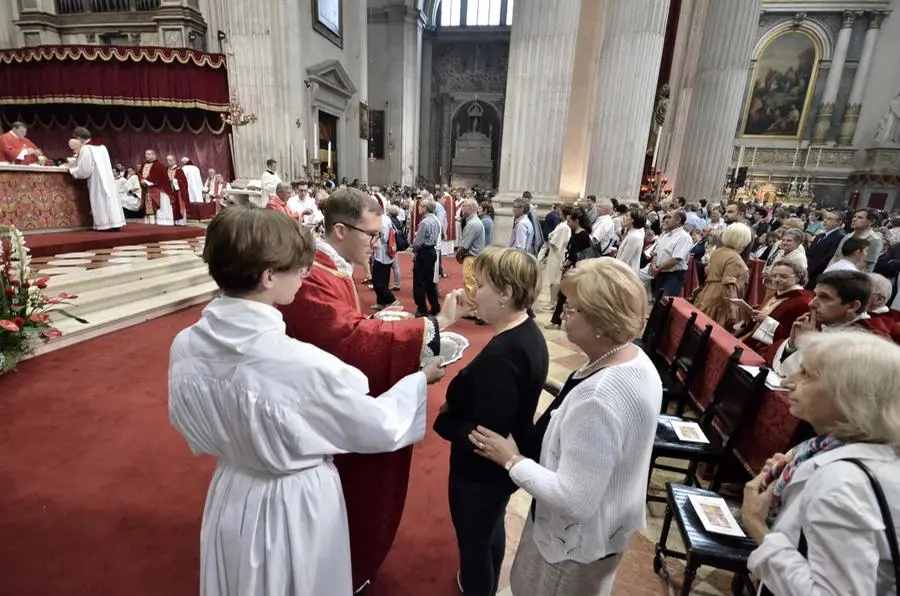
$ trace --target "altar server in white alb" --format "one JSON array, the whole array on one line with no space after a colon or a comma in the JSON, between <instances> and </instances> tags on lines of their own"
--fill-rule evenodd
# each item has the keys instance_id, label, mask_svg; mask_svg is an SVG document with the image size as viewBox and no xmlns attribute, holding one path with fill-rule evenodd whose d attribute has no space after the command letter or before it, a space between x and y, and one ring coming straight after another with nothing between
<instances>
[{"instance_id":1,"label":"altar server in white alb","mask_svg":"<svg viewBox=\"0 0 900 596\"><path fill-rule=\"evenodd\" d=\"M194 453L214 455L219 460L208 491L201 531L201 596L352 596L348 521L339 475L332 461L333 454L389 452L422 440L426 428L426 386L444 376L438 361L404 378L377 399L370 396L366 375L316 347L287 337L282 314L275 306L290 304L313 263L315 244L309 231L277 211L235 205L216 214L207 230L203 259L223 294L206 307L199 322L178 334L171 348L169 371L169 411L171 424L184 436Z\"/></svg>"},{"instance_id":2,"label":"altar server in white alb","mask_svg":"<svg viewBox=\"0 0 900 596\"><path fill-rule=\"evenodd\" d=\"M204 191L204 186L201 173L198 167L187 157L182 157L181 162L182 166L181 168L187 180L188 191L187 196L190 203L203 203L204 199L203 195Z\"/></svg>"},{"instance_id":3,"label":"altar server in white alb","mask_svg":"<svg viewBox=\"0 0 900 596\"><path fill-rule=\"evenodd\" d=\"M68 144L76 156L69 159L69 170L73 177L87 180L94 230L102 230L117 231L126 225L123 209L119 200L115 177L108 152L105 146L91 139L91 131L78 126Z\"/></svg>"}]
</instances>

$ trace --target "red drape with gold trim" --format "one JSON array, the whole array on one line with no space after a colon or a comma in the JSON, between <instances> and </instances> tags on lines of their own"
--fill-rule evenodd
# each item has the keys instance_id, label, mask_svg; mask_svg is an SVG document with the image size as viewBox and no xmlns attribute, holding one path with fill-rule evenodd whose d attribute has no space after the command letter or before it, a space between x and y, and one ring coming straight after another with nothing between
<instances>
[{"instance_id":1,"label":"red drape with gold trim","mask_svg":"<svg viewBox=\"0 0 900 596\"><path fill-rule=\"evenodd\" d=\"M228 86L224 56L183 49L140 47L80 46L42 46L34 48L0 51L0 104L51 104L68 103L126 106L148 106L178 108L193 108L219 112L227 111L229 102Z\"/></svg>"}]
</instances>

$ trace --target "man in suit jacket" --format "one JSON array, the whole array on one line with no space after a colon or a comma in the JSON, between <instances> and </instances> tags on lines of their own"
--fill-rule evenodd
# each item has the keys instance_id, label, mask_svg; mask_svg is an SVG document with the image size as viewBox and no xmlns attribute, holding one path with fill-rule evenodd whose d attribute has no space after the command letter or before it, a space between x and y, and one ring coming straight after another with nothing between
<instances>
[{"instance_id":1,"label":"man in suit jacket","mask_svg":"<svg viewBox=\"0 0 900 596\"><path fill-rule=\"evenodd\" d=\"M839 212L829 212L826 216L824 221L823 232L816 236L807 252L808 272L808 281L806 288L812 291L815 287L817 278L824 272L841 242L845 234L842 228L843 215Z\"/></svg>"}]
</instances>

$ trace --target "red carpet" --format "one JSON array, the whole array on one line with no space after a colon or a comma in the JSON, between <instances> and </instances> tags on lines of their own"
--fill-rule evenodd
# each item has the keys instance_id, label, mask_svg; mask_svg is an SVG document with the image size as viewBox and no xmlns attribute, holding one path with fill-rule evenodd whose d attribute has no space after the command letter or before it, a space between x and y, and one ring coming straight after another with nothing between
<instances>
[{"instance_id":1,"label":"red carpet","mask_svg":"<svg viewBox=\"0 0 900 596\"><path fill-rule=\"evenodd\" d=\"M0 377L0 567L0 596L186 596L198 593L200 519L214 460L193 457L184 442L168 425L166 379L169 346L176 333L197 320L201 307L196 307L22 363L17 373ZM375 596L454 596L457 561L454 537L446 505L447 444L432 433L416 448L405 515L394 548L381 571ZM465 363L480 350L492 332L464 321L455 328L472 341ZM435 417L447 384L455 373L452 367L444 381L430 390L430 418ZM453 259L444 259L450 278L441 282L444 290L461 287L460 268ZM410 266L407 258L400 300L412 311ZM367 309L375 295L360 286Z\"/></svg>"},{"instance_id":2,"label":"red carpet","mask_svg":"<svg viewBox=\"0 0 900 596\"><path fill-rule=\"evenodd\" d=\"M42 257L71 252L78 252L112 248L117 246L134 245L150 242L181 240L205 235L205 229L191 226L157 226L129 221L120 232L80 231L39 234L28 234L26 240L33 257Z\"/></svg>"}]
</instances>

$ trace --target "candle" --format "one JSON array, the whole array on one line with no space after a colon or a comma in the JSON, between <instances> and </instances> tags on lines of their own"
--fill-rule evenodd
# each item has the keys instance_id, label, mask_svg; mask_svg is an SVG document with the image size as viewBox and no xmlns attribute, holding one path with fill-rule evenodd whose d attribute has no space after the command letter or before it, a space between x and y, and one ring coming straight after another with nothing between
<instances>
[{"instance_id":1,"label":"candle","mask_svg":"<svg viewBox=\"0 0 900 596\"><path fill-rule=\"evenodd\" d=\"M795 150L794 158L793 159L792 168L796 167L799 154L799 145Z\"/></svg>"},{"instance_id":2,"label":"candle","mask_svg":"<svg viewBox=\"0 0 900 596\"><path fill-rule=\"evenodd\" d=\"M816 163L815 170L813 171L818 171L822 155L822 149L820 149L819 152Z\"/></svg>"},{"instance_id":3,"label":"candle","mask_svg":"<svg viewBox=\"0 0 900 596\"><path fill-rule=\"evenodd\" d=\"M304 139L303 146L303 156L302 154L304 168L309 164L308 157L308 144L306 139Z\"/></svg>"},{"instance_id":4,"label":"candle","mask_svg":"<svg viewBox=\"0 0 900 596\"><path fill-rule=\"evenodd\" d=\"M332 146L331 142L328 142L327 149L327 166L328 170L332 170Z\"/></svg>"},{"instance_id":5,"label":"candle","mask_svg":"<svg viewBox=\"0 0 900 596\"><path fill-rule=\"evenodd\" d=\"M808 164L810 156L812 152L810 148L807 151L805 160L804 165L804 170L808 169Z\"/></svg>"},{"instance_id":6,"label":"candle","mask_svg":"<svg viewBox=\"0 0 900 596\"><path fill-rule=\"evenodd\" d=\"M755 165L756 158L757 156L758 146L754 146L754 149L750 167L751 170Z\"/></svg>"},{"instance_id":7,"label":"candle","mask_svg":"<svg viewBox=\"0 0 900 596\"><path fill-rule=\"evenodd\" d=\"M660 143L662 135L664 125L662 125L658 131L653 155L652 166L652 170L655 171L658 158Z\"/></svg>"},{"instance_id":8,"label":"candle","mask_svg":"<svg viewBox=\"0 0 900 596\"><path fill-rule=\"evenodd\" d=\"M739 170L743 164L744 153L746 148L742 145L740 148L738 158L736 169Z\"/></svg>"}]
</instances>

